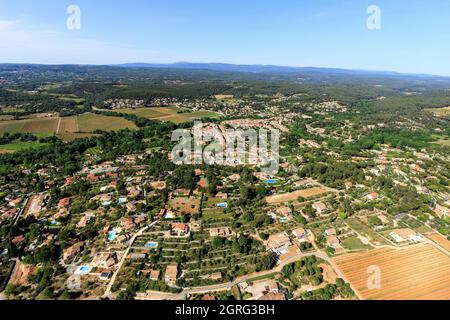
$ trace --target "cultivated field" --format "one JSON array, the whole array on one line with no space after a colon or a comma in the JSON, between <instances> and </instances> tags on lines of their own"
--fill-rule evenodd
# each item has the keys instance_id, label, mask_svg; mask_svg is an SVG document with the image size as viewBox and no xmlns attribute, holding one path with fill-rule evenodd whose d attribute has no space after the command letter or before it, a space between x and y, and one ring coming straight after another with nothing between
<instances>
[{"instance_id":1,"label":"cultivated field","mask_svg":"<svg viewBox=\"0 0 450 320\"><path fill-rule=\"evenodd\" d=\"M16 133L20 132L27 133L42 133L51 134L56 132L58 124L59 118L54 117L50 118L35 118L22 120L0 121L0 134L9 133Z\"/></svg>"},{"instance_id":2,"label":"cultivated field","mask_svg":"<svg viewBox=\"0 0 450 320\"><path fill-rule=\"evenodd\" d=\"M177 198L171 199L170 202L171 208L177 212L183 214L195 214L199 212L200 208L200 199L191 197L192 198L178 197Z\"/></svg>"},{"instance_id":3,"label":"cultivated field","mask_svg":"<svg viewBox=\"0 0 450 320\"><path fill-rule=\"evenodd\" d=\"M77 117L64 117L63 119L62 117L58 128L58 134L71 133L77 132L79 131Z\"/></svg>"},{"instance_id":4,"label":"cultivated field","mask_svg":"<svg viewBox=\"0 0 450 320\"><path fill-rule=\"evenodd\" d=\"M335 262L342 271L353 286L363 298L371 300L426 300L433 299L446 300L450 299L450 257L437 249L431 245L418 245L399 250L393 249L377 249L362 253L356 253L348 254L334 258ZM368 271L370 266L376 266L380 268L381 274L381 289L368 289L367 285L369 276Z\"/></svg>"},{"instance_id":5,"label":"cultivated field","mask_svg":"<svg viewBox=\"0 0 450 320\"><path fill-rule=\"evenodd\" d=\"M33 142L26 142L16 141L18 142L13 142L9 144L4 145L0 145L0 154L12 153L23 150L28 149L32 149L41 147L46 145L45 143Z\"/></svg>"},{"instance_id":6,"label":"cultivated field","mask_svg":"<svg viewBox=\"0 0 450 320\"><path fill-rule=\"evenodd\" d=\"M0 135L7 133L31 133L40 136L50 136L56 134L65 141L71 141L78 138L91 137L96 130L109 131L115 131L127 128L132 129L136 128L135 123L120 117L112 117L88 113L76 116L68 117L31 118L20 120L12 120L0 121ZM28 148L40 146L36 143L15 143L10 145L0 146L0 152L7 153Z\"/></svg>"},{"instance_id":7,"label":"cultivated field","mask_svg":"<svg viewBox=\"0 0 450 320\"><path fill-rule=\"evenodd\" d=\"M428 234L427 237L429 238L445 249L450 252L450 241L441 235L436 233L431 233L433 234Z\"/></svg>"},{"instance_id":8,"label":"cultivated field","mask_svg":"<svg viewBox=\"0 0 450 320\"><path fill-rule=\"evenodd\" d=\"M93 132L97 130L108 131L115 131L127 128L131 129L135 129L136 127L133 122L132 122L120 117L112 117L88 113L77 116L78 131L84 133Z\"/></svg>"},{"instance_id":9,"label":"cultivated field","mask_svg":"<svg viewBox=\"0 0 450 320\"><path fill-rule=\"evenodd\" d=\"M266 198L267 203L272 204L274 204L288 202L297 200L300 197L306 198L322 194L328 192L328 190L324 188L320 187L317 187L313 188L302 190L295 191L290 193L275 195L267 197Z\"/></svg>"},{"instance_id":10,"label":"cultivated field","mask_svg":"<svg viewBox=\"0 0 450 320\"><path fill-rule=\"evenodd\" d=\"M190 112L182 113L178 113L184 109L174 107L162 107L158 108L149 108L127 109L118 109L114 110L115 112L129 114L133 114L145 118L153 120L174 122L175 123L180 123L189 122L195 119L205 118L210 117L218 117L219 115L213 112L205 111Z\"/></svg>"}]
</instances>

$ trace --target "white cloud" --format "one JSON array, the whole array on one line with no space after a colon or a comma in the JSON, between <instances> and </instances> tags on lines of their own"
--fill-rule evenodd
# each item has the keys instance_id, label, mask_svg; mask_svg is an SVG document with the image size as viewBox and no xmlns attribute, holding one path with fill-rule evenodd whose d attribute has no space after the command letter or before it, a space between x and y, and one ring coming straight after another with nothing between
<instances>
[{"instance_id":1,"label":"white cloud","mask_svg":"<svg viewBox=\"0 0 450 320\"><path fill-rule=\"evenodd\" d=\"M29 26L18 20L0 20L0 63L29 63L52 64L109 64L134 61L160 61L165 60L161 53L150 51L141 51L130 45L118 43L113 43L80 37L76 31L57 32L52 30Z\"/></svg>"}]
</instances>

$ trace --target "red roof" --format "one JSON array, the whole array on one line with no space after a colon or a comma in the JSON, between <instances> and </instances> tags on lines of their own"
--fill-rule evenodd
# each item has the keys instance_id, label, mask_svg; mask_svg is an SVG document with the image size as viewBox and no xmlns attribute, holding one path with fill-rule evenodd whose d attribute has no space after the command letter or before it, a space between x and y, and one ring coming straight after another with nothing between
<instances>
[{"instance_id":1,"label":"red roof","mask_svg":"<svg viewBox=\"0 0 450 320\"><path fill-rule=\"evenodd\" d=\"M176 223L178 224L173 224L172 226L172 230L177 231L188 232L188 225L186 224L180 223Z\"/></svg>"},{"instance_id":2,"label":"red roof","mask_svg":"<svg viewBox=\"0 0 450 320\"><path fill-rule=\"evenodd\" d=\"M70 198L63 198L65 199L61 199L58 204L59 207L65 207L69 205L70 205Z\"/></svg>"}]
</instances>

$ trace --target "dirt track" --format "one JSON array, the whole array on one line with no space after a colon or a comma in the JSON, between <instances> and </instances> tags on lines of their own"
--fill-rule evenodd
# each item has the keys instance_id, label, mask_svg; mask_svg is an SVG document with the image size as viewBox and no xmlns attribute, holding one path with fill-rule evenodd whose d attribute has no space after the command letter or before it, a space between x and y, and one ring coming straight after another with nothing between
<instances>
[{"instance_id":1,"label":"dirt track","mask_svg":"<svg viewBox=\"0 0 450 320\"><path fill-rule=\"evenodd\" d=\"M283 203L297 200L300 197L306 198L322 194L328 192L328 190L322 187L317 187L313 188L302 190L295 191L290 193L275 195L267 197L266 198L267 203L272 204Z\"/></svg>"}]
</instances>

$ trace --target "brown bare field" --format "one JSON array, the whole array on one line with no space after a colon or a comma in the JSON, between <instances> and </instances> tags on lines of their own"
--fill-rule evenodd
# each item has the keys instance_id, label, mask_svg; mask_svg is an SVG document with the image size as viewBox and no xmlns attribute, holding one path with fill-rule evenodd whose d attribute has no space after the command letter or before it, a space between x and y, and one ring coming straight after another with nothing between
<instances>
[{"instance_id":1,"label":"brown bare field","mask_svg":"<svg viewBox=\"0 0 450 320\"><path fill-rule=\"evenodd\" d=\"M33 268L29 266L27 266L20 261L17 261L16 263L9 282L10 283L14 285L24 285L28 283L28 277L33 270Z\"/></svg>"},{"instance_id":2,"label":"brown bare field","mask_svg":"<svg viewBox=\"0 0 450 320\"><path fill-rule=\"evenodd\" d=\"M22 129L22 132L36 133L52 133L56 132L59 119L57 118L37 118L35 119L27 120L24 125Z\"/></svg>"},{"instance_id":3,"label":"brown bare field","mask_svg":"<svg viewBox=\"0 0 450 320\"><path fill-rule=\"evenodd\" d=\"M327 189L326 189L322 187L317 187L313 188L302 190L295 191L290 193L275 195L267 197L266 198L267 203L272 204L274 204L288 202L297 200L300 197L306 198L322 194L327 192Z\"/></svg>"},{"instance_id":4,"label":"brown bare field","mask_svg":"<svg viewBox=\"0 0 450 320\"><path fill-rule=\"evenodd\" d=\"M57 134L72 133L77 132L79 131L77 117L62 117L61 120Z\"/></svg>"},{"instance_id":5,"label":"brown bare field","mask_svg":"<svg viewBox=\"0 0 450 320\"><path fill-rule=\"evenodd\" d=\"M450 252L450 241L441 235L436 233L432 233L426 236L429 238L445 249Z\"/></svg>"},{"instance_id":6,"label":"brown bare field","mask_svg":"<svg viewBox=\"0 0 450 320\"><path fill-rule=\"evenodd\" d=\"M222 95L215 95L214 98L218 100L233 99L234 97L234 95L220 94Z\"/></svg>"},{"instance_id":7,"label":"brown bare field","mask_svg":"<svg viewBox=\"0 0 450 320\"><path fill-rule=\"evenodd\" d=\"M348 254L334 258L337 265L351 283L360 296L369 300L429 300L433 299L442 300L446 300L450 299L450 257L445 254L431 245L427 244L423 244L397 250L395 249L377 249L361 253L356 253ZM381 274L381 289L368 289L367 284L370 274L367 269L371 266L376 266L380 268Z\"/></svg>"},{"instance_id":8,"label":"brown bare field","mask_svg":"<svg viewBox=\"0 0 450 320\"><path fill-rule=\"evenodd\" d=\"M192 198L178 197L177 198L171 199L170 203L173 210L174 210L181 214L195 214L199 212L200 208L200 199L191 197Z\"/></svg>"},{"instance_id":9,"label":"brown bare field","mask_svg":"<svg viewBox=\"0 0 450 320\"><path fill-rule=\"evenodd\" d=\"M0 149L0 154L10 154L15 152L12 150Z\"/></svg>"},{"instance_id":10,"label":"brown bare field","mask_svg":"<svg viewBox=\"0 0 450 320\"><path fill-rule=\"evenodd\" d=\"M36 217L38 217L41 210L41 207L43 202L45 198L45 195L32 195L28 200L26 206L24 210L24 216L27 217L27 216L32 215Z\"/></svg>"}]
</instances>

